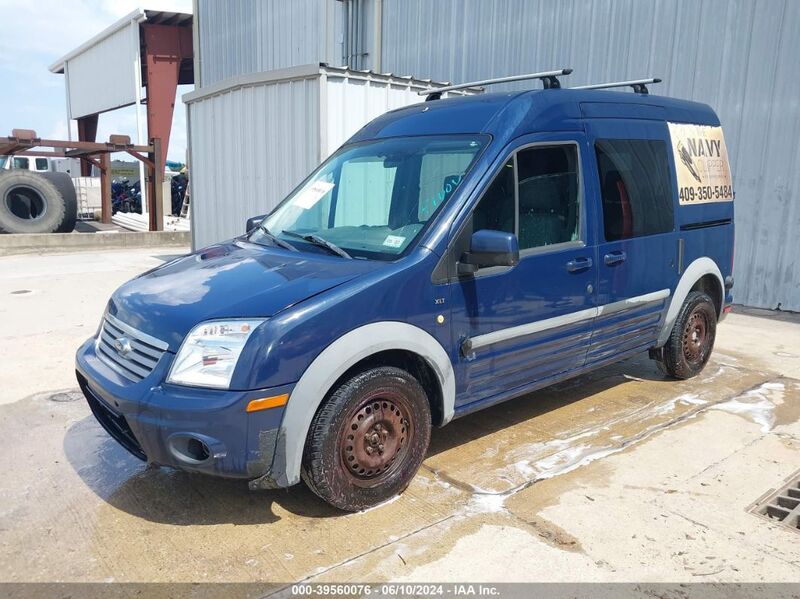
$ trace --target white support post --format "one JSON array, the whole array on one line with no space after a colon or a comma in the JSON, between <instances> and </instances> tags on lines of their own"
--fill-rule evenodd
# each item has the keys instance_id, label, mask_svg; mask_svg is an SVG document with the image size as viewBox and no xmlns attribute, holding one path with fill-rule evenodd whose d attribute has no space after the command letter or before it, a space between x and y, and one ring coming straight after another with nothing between
<instances>
[{"instance_id":1,"label":"white support post","mask_svg":"<svg viewBox=\"0 0 800 599\"><path fill-rule=\"evenodd\" d=\"M146 128L146 118L142 118L142 113L141 90L142 86L141 71L141 61L139 33L139 24L138 20L132 20L130 26L135 48L134 72L135 88L135 103L137 134L137 145L148 145L149 141L146 137L145 126ZM147 223L148 205L145 178L145 166L142 161L138 161L139 165L140 189L141 195L142 215Z\"/></svg>"}]
</instances>

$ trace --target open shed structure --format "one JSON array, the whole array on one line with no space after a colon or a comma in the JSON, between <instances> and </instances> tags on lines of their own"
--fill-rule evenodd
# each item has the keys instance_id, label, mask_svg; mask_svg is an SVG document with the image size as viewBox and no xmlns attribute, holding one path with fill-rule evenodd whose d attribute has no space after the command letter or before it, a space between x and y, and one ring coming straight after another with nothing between
<instances>
[{"instance_id":1,"label":"open shed structure","mask_svg":"<svg viewBox=\"0 0 800 599\"><path fill-rule=\"evenodd\" d=\"M160 178L163 174L169 144L177 85L194 83L192 25L192 14L148 10L140 8L130 13L51 65L50 72L65 75L67 117L77 121L79 142L95 142L100 113L132 105L136 106L137 130L136 145L143 146L160 145L160 156L149 155L148 159L157 166L154 170ZM143 211L149 214L150 230L163 230L163 216L154 196L144 194ZM89 176L91 165L85 161L81 165L82 176ZM140 163L140 178L146 182L144 163ZM147 115L142 116L143 107Z\"/></svg>"}]
</instances>

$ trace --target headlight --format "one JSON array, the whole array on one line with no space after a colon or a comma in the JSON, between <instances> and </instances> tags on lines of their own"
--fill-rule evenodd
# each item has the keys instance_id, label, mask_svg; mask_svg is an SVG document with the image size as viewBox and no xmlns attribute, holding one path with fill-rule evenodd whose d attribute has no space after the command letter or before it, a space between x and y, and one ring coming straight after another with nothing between
<instances>
[{"instance_id":1,"label":"headlight","mask_svg":"<svg viewBox=\"0 0 800 599\"><path fill-rule=\"evenodd\" d=\"M238 359L251 333L264 321L260 320L228 320L226 321L210 321L194 327L184 340L177 354L166 381L177 384L228 389Z\"/></svg>"}]
</instances>

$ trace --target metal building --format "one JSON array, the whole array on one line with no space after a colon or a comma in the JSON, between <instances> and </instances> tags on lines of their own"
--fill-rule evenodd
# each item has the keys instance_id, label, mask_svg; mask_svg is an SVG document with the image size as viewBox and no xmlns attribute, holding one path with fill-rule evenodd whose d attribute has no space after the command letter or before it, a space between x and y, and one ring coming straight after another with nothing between
<instances>
[{"instance_id":1,"label":"metal building","mask_svg":"<svg viewBox=\"0 0 800 599\"><path fill-rule=\"evenodd\" d=\"M195 0L195 74L200 89L239 75L317 62L443 81L461 82L566 66L575 70L564 82L565 86L657 75L665 80L651 92L709 103L715 108L724 126L736 188L736 300L747 305L800 311L800 254L793 240L800 227L800 102L800 3L793 0L306 0L270 2ZM202 135L192 123L193 144Z\"/></svg>"},{"instance_id":2,"label":"metal building","mask_svg":"<svg viewBox=\"0 0 800 599\"><path fill-rule=\"evenodd\" d=\"M246 218L268 212L324 159L369 121L389 110L423 101L418 92L432 89L432 82L328 66L314 64L234 77L222 82L204 87L183 97L188 106L192 187L192 235L194 248L243 234ZM461 95L466 91L452 92Z\"/></svg>"}]
</instances>

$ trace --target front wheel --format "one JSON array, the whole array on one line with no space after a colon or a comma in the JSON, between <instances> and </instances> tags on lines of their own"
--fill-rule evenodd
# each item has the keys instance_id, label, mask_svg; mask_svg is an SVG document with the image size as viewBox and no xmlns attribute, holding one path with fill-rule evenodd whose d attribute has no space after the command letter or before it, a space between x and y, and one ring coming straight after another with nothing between
<instances>
[{"instance_id":1,"label":"front wheel","mask_svg":"<svg viewBox=\"0 0 800 599\"><path fill-rule=\"evenodd\" d=\"M673 329L661 355L659 366L666 374L681 379L687 379L695 376L703 370L712 352L715 339L717 320L716 310L712 300L706 293L695 291L688 295L675 322Z\"/></svg>"},{"instance_id":2,"label":"front wheel","mask_svg":"<svg viewBox=\"0 0 800 599\"><path fill-rule=\"evenodd\" d=\"M431 416L428 398L418 381L406 371L393 367L379 367L358 374L341 384L322 405L312 421L304 451L302 477L312 491L331 505L346 511L358 511L381 503L395 496L407 487L423 461L430 440Z\"/></svg>"}]
</instances>

